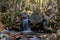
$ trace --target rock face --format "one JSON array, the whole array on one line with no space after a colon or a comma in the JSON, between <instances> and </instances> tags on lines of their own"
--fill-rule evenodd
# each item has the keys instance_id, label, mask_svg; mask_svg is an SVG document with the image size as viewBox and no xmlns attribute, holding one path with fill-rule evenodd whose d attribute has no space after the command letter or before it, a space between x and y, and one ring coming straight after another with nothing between
<instances>
[{"instance_id":1,"label":"rock face","mask_svg":"<svg viewBox=\"0 0 60 40\"><path fill-rule=\"evenodd\" d=\"M40 22L42 18L42 14L41 14L40 10L36 9L38 10L36 10L31 14L30 19L30 21L31 19L33 23L39 23Z\"/></svg>"}]
</instances>

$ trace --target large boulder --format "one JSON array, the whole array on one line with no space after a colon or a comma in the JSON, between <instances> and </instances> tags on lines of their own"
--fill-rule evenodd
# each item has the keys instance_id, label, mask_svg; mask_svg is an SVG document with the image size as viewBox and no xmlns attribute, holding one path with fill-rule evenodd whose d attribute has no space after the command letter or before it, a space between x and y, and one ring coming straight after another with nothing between
<instances>
[{"instance_id":1,"label":"large boulder","mask_svg":"<svg viewBox=\"0 0 60 40\"><path fill-rule=\"evenodd\" d=\"M31 14L30 19L30 21L33 23L38 23L42 21L42 15L40 11L41 10L36 10Z\"/></svg>"}]
</instances>

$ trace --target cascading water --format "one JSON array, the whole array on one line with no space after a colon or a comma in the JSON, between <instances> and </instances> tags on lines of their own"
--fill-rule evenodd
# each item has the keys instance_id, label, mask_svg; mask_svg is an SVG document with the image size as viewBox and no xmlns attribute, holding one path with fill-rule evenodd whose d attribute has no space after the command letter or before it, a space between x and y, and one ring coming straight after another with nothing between
<instances>
[{"instance_id":1,"label":"cascading water","mask_svg":"<svg viewBox=\"0 0 60 40\"><path fill-rule=\"evenodd\" d=\"M23 21L22 19L23 25L23 32L31 32L31 30L28 18L26 17L24 17Z\"/></svg>"}]
</instances>

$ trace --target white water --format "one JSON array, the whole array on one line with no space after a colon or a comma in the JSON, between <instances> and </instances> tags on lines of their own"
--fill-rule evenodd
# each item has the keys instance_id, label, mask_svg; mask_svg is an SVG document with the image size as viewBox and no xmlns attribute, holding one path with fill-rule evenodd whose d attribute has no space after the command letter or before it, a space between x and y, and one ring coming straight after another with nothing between
<instances>
[{"instance_id":1,"label":"white water","mask_svg":"<svg viewBox=\"0 0 60 40\"><path fill-rule=\"evenodd\" d=\"M27 18L25 19L23 19L23 32L31 32L31 30L29 22Z\"/></svg>"}]
</instances>

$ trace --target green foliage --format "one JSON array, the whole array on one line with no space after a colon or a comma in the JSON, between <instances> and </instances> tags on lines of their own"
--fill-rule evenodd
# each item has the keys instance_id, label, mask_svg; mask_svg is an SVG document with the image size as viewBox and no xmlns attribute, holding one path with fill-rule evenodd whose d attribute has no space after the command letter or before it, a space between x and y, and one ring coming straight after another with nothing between
<instances>
[{"instance_id":1,"label":"green foliage","mask_svg":"<svg viewBox=\"0 0 60 40\"><path fill-rule=\"evenodd\" d=\"M56 18L55 17L56 21L60 21L60 14L56 13L58 14L55 14L55 16Z\"/></svg>"},{"instance_id":2,"label":"green foliage","mask_svg":"<svg viewBox=\"0 0 60 40\"><path fill-rule=\"evenodd\" d=\"M31 10L30 6L29 6L25 8L26 11Z\"/></svg>"},{"instance_id":3,"label":"green foliage","mask_svg":"<svg viewBox=\"0 0 60 40\"><path fill-rule=\"evenodd\" d=\"M6 23L6 21L8 17L6 14L2 14L2 22L5 23Z\"/></svg>"},{"instance_id":4,"label":"green foliage","mask_svg":"<svg viewBox=\"0 0 60 40\"><path fill-rule=\"evenodd\" d=\"M16 11L15 13L15 17L14 15L15 19L19 14L19 11Z\"/></svg>"},{"instance_id":5,"label":"green foliage","mask_svg":"<svg viewBox=\"0 0 60 40\"><path fill-rule=\"evenodd\" d=\"M60 0L57 0L58 5L60 5Z\"/></svg>"},{"instance_id":6,"label":"green foliage","mask_svg":"<svg viewBox=\"0 0 60 40\"><path fill-rule=\"evenodd\" d=\"M1 3L3 1L1 0L0 0Z\"/></svg>"},{"instance_id":7,"label":"green foliage","mask_svg":"<svg viewBox=\"0 0 60 40\"><path fill-rule=\"evenodd\" d=\"M35 3L35 0L30 0L31 3Z\"/></svg>"},{"instance_id":8,"label":"green foliage","mask_svg":"<svg viewBox=\"0 0 60 40\"><path fill-rule=\"evenodd\" d=\"M56 13L51 19L52 19L56 22L60 21L60 14Z\"/></svg>"},{"instance_id":9,"label":"green foliage","mask_svg":"<svg viewBox=\"0 0 60 40\"><path fill-rule=\"evenodd\" d=\"M6 23L7 28L8 27L12 25L12 21L10 20L9 19Z\"/></svg>"},{"instance_id":10,"label":"green foliage","mask_svg":"<svg viewBox=\"0 0 60 40\"><path fill-rule=\"evenodd\" d=\"M10 17L6 14L2 14L2 21L5 25L9 27L11 24L12 26L12 22L11 19L7 18Z\"/></svg>"},{"instance_id":11,"label":"green foliage","mask_svg":"<svg viewBox=\"0 0 60 40\"><path fill-rule=\"evenodd\" d=\"M20 0L17 0L17 3L20 3Z\"/></svg>"},{"instance_id":12,"label":"green foliage","mask_svg":"<svg viewBox=\"0 0 60 40\"><path fill-rule=\"evenodd\" d=\"M44 7L44 3L42 3L42 7Z\"/></svg>"},{"instance_id":13,"label":"green foliage","mask_svg":"<svg viewBox=\"0 0 60 40\"><path fill-rule=\"evenodd\" d=\"M13 15L9 13L5 13L1 15L2 17L2 21L7 27L14 26L18 23L15 22L17 19L16 18L18 17L19 13L19 11L15 11L15 15ZM14 16L14 19L12 21L12 17L10 16ZM14 21L14 20L15 20L15 21Z\"/></svg>"}]
</instances>

